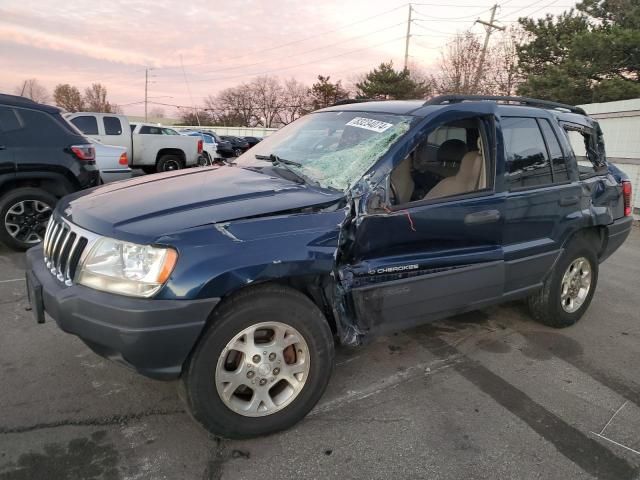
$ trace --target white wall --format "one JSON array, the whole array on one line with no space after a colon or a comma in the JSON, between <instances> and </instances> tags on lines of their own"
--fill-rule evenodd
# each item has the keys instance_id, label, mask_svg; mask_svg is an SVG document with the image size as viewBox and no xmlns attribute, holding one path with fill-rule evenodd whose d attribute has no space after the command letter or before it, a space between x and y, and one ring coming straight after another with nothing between
<instances>
[{"instance_id":1,"label":"white wall","mask_svg":"<svg viewBox=\"0 0 640 480\"><path fill-rule=\"evenodd\" d=\"M180 129L197 129L212 130L219 135L244 136L266 137L276 130L275 128L253 127L236 127L214 126L205 126L201 127L195 126L179 126Z\"/></svg>"}]
</instances>

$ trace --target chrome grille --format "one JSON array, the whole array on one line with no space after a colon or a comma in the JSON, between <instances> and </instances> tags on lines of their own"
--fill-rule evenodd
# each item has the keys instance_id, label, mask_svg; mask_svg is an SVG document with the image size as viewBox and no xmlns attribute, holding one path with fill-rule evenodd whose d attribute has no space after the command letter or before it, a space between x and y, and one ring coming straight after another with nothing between
<instances>
[{"instance_id":1,"label":"chrome grille","mask_svg":"<svg viewBox=\"0 0 640 480\"><path fill-rule=\"evenodd\" d=\"M44 260L47 268L59 281L63 282L68 286L72 285L76 270L83 253L86 249L89 242L94 235L66 222L52 215L46 230L44 240Z\"/></svg>"}]
</instances>

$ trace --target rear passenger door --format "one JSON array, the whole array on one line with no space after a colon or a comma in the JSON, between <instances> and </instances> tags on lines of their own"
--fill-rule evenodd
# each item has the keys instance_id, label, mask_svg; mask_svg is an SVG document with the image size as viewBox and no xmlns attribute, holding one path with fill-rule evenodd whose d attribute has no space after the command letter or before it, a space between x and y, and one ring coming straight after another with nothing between
<instances>
[{"instance_id":1,"label":"rear passenger door","mask_svg":"<svg viewBox=\"0 0 640 480\"><path fill-rule=\"evenodd\" d=\"M560 145L558 128L555 120L551 115L547 118L503 116L500 121L505 151L505 169L504 182L506 193L505 215L503 234L506 294L515 293L539 286L545 274L553 265L565 240L582 222L580 211L581 187L574 174L567 166L567 158Z\"/></svg>"},{"instance_id":2,"label":"rear passenger door","mask_svg":"<svg viewBox=\"0 0 640 480\"><path fill-rule=\"evenodd\" d=\"M12 178L15 174L16 167L14 159L13 152L8 143L8 137L14 129L20 128L17 117L16 116L11 108L0 106L0 183L5 180Z\"/></svg>"}]
</instances>

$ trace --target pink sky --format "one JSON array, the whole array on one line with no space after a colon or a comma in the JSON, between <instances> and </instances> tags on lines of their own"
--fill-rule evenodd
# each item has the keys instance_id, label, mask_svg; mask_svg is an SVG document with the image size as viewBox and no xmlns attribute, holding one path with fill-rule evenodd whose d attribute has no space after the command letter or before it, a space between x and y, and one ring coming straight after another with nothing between
<instances>
[{"instance_id":1,"label":"pink sky","mask_svg":"<svg viewBox=\"0 0 640 480\"><path fill-rule=\"evenodd\" d=\"M51 92L57 83L70 83L82 89L95 81L107 85L110 100L123 106L125 113L141 114L142 105L126 105L144 99L144 68L152 67L148 96L157 102L184 105L202 105L202 98L262 74L276 75L284 79L294 77L310 85L319 73L349 84L357 74L365 72L381 62L391 60L398 66L402 65L408 5L400 0L281 0L189 1L149 0L3 0L0 4L0 92L11 93L25 78L37 78ZM412 33L410 62L428 71L436 64L442 47L456 32L471 28L478 34L484 34L483 28L473 23L477 17L488 19L492 1L448 0L441 2L425 0L416 4ZM545 12L559 13L572 4L571 0L540 2L529 0L506 0L496 16L505 26L520 16L542 17ZM190 96L180 65L181 56L191 91ZM163 107L167 115L175 113L172 107Z\"/></svg>"}]
</instances>

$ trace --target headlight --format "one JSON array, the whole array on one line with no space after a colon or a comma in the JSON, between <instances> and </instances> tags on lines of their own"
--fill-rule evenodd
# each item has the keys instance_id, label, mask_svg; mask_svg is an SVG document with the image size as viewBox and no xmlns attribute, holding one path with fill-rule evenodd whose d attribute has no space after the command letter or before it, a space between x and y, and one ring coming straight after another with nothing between
<instances>
[{"instance_id":1,"label":"headlight","mask_svg":"<svg viewBox=\"0 0 640 480\"><path fill-rule=\"evenodd\" d=\"M167 280L174 268L177 258L177 253L174 249L155 247L119 241L109 238L101 238L91 249L81 266L77 278L77 283L99 290L130 296L141 297L149 297L156 293Z\"/></svg>"}]
</instances>

